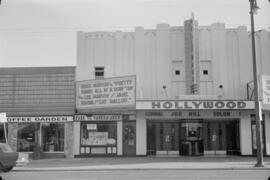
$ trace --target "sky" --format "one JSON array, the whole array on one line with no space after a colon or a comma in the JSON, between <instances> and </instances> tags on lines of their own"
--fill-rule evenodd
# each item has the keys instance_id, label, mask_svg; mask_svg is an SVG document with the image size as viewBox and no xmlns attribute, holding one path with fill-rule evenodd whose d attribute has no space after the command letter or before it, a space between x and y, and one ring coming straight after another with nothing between
<instances>
[{"instance_id":1,"label":"sky","mask_svg":"<svg viewBox=\"0 0 270 180\"><path fill-rule=\"evenodd\" d=\"M117 30L128 31L134 31L135 26L144 26L146 29L155 28L158 23L167 23L171 26L183 26L184 20L190 19L192 11L200 26L213 24L211 23L220 22L225 23L227 27L235 28L238 26L243 25L250 29L249 0L3 0L0 9L0 67L22 67L53 66L76 66L76 32L80 30L87 31L113 31ZM255 24L256 30L265 29L270 30L270 2L267 0L256 0L260 9L255 17Z\"/></svg>"}]
</instances>

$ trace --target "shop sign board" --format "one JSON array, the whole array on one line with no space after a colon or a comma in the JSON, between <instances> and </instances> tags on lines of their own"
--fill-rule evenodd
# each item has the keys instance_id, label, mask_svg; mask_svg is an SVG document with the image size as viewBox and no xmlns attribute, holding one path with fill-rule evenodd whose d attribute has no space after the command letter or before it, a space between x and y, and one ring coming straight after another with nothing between
<instances>
[{"instance_id":1,"label":"shop sign board","mask_svg":"<svg viewBox=\"0 0 270 180\"><path fill-rule=\"evenodd\" d=\"M40 122L38 123L43 122L71 122L73 121L73 117L71 116L42 116L38 117L7 117L7 122L18 123L23 123Z\"/></svg>"},{"instance_id":2,"label":"shop sign board","mask_svg":"<svg viewBox=\"0 0 270 180\"><path fill-rule=\"evenodd\" d=\"M220 111L217 110L213 111L146 111L145 114L146 118L149 119L156 119L163 118L161 119L167 118L171 119L188 118L215 118L219 119L226 118L239 118L241 115L239 111L232 111L224 110Z\"/></svg>"},{"instance_id":3,"label":"shop sign board","mask_svg":"<svg viewBox=\"0 0 270 180\"><path fill-rule=\"evenodd\" d=\"M238 110L253 109L255 108L254 103L254 101L225 101L220 100L216 101L137 101L136 104L136 110L216 110L233 109Z\"/></svg>"},{"instance_id":4,"label":"shop sign board","mask_svg":"<svg viewBox=\"0 0 270 180\"><path fill-rule=\"evenodd\" d=\"M75 115L75 116L74 120L77 121L121 121L122 119L122 115Z\"/></svg>"},{"instance_id":5,"label":"shop sign board","mask_svg":"<svg viewBox=\"0 0 270 180\"><path fill-rule=\"evenodd\" d=\"M80 81L76 83L76 107L79 109L102 108L112 108L131 107L135 108L135 100L136 80L135 76L129 76L125 77L121 77L96 80Z\"/></svg>"},{"instance_id":6,"label":"shop sign board","mask_svg":"<svg viewBox=\"0 0 270 180\"><path fill-rule=\"evenodd\" d=\"M263 104L265 104L270 105L270 76L266 75L262 75L262 92L263 90L262 96L262 100Z\"/></svg>"}]
</instances>

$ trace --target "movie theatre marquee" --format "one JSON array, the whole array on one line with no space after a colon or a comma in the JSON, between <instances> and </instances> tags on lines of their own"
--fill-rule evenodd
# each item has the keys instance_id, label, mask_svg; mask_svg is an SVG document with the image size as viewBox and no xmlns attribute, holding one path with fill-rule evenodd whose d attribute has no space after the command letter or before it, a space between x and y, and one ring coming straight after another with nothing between
<instances>
[{"instance_id":1,"label":"movie theatre marquee","mask_svg":"<svg viewBox=\"0 0 270 180\"><path fill-rule=\"evenodd\" d=\"M231 110L236 109L234 110L249 109L255 109L254 101L223 101L219 100L217 101L137 101L136 104L136 110L222 110L222 109L226 110L230 109Z\"/></svg>"},{"instance_id":2,"label":"movie theatre marquee","mask_svg":"<svg viewBox=\"0 0 270 180\"><path fill-rule=\"evenodd\" d=\"M106 108L116 108L114 107L123 108L131 107L135 108L135 100L136 80L135 76L128 76L124 77L120 77L96 80L80 81L76 83L76 107L80 109L85 109Z\"/></svg>"}]
</instances>

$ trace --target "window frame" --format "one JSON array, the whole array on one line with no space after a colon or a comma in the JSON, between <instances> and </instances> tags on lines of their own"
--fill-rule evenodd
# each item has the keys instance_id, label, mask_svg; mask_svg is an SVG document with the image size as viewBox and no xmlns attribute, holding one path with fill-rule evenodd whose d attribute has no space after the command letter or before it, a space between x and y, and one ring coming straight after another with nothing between
<instances>
[{"instance_id":1,"label":"window frame","mask_svg":"<svg viewBox=\"0 0 270 180\"><path fill-rule=\"evenodd\" d=\"M95 79L104 79L105 75L105 67L103 66L95 66L94 69L94 73ZM102 75L97 75L100 73Z\"/></svg>"}]
</instances>

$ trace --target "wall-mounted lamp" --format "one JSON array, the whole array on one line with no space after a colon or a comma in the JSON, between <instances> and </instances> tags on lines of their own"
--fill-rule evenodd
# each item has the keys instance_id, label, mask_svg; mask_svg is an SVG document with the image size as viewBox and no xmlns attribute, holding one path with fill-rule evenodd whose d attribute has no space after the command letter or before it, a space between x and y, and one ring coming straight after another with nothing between
<instances>
[{"instance_id":1,"label":"wall-mounted lamp","mask_svg":"<svg viewBox=\"0 0 270 180\"><path fill-rule=\"evenodd\" d=\"M168 96L166 88L166 85L163 85L162 87L164 91L166 96L166 100L168 100Z\"/></svg>"},{"instance_id":2,"label":"wall-mounted lamp","mask_svg":"<svg viewBox=\"0 0 270 180\"><path fill-rule=\"evenodd\" d=\"M219 85L219 91L218 98L221 99L224 97L223 85Z\"/></svg>"}]
</instances>

